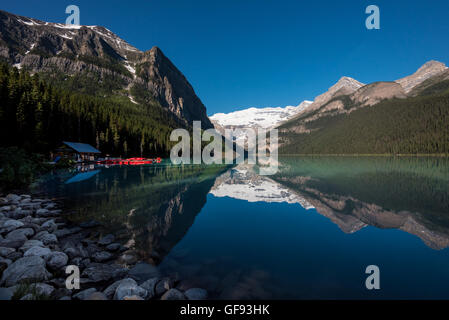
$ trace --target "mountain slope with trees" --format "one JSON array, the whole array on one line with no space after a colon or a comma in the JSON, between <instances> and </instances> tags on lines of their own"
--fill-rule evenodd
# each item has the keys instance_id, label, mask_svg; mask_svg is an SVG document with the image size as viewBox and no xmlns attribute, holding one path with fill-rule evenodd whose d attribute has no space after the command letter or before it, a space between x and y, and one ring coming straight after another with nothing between
<instances>
[{"instance_id":1,"label":"mountain slope with trees","mask_svg":"<svg viewBox=\"0 0 449 320\"><path fill-rule=\"evenodd\" d=\"M39 73L31 76L27 71L12 68L5 64L0 64L0 140L3 146L17 146L31 152L40 153L45 153L60 146L62 140L75 141L83 141L99 148L102 152L114 155L167 155L170 149L169 136L172 129L180 126L169 112L157 105L142 107L122 98L116 97L102 98L57 88L43 80Z\"/></svg>"},{"instance_id":2,"label":"mountain slope with trees","mask_svg":"<svg viewBox=\"0 0 449 320\"><path fill-rule=\"evenodd\" d=\"M355 108L350 96L341 96L337 98L348 112L322 116L311 121L303 122L301 131L295 130L299 124L293 121L286 123L279 127L280 131L280 147L279 152L283 154L449 154L449 81L427 81L433 83L414 97L386 99L374 105L361 108Z\"/></svg>"}]
</instances>

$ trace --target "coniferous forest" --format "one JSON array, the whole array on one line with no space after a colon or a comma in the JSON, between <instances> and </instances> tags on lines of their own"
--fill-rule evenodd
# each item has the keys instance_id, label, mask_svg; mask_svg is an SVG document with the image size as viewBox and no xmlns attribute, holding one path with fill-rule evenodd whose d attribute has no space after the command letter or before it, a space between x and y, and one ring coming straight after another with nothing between
<instances>
[{"instance_id":1,"label":"coniferous forest","mask_svg":"<svg viewBox=\"0 0 449 320\"><path fill-rule=\"evenodd\" d=\"M296 133L288 129L294 122L287 123L280 127L280 153L285 154L449 154L449 81L438 84L421 93L417 96L404 99L394 99L382 101L376 105L359 109L346 114L323 117L306 124L311 133Z\"/></svg>"},{"instance_id":2,"label":"coniferous forest","mask_svg":"<svg viewBox=\"0 0 449 320\"><path fill-rule=\"evenodd\" d=\"M10 67L6 64L0 64L0 139L3 147L16 146L30 152L44 154L61 146L62 141L71 141L88 143L102 151L103 154L109 154L113 156L166 156L170 151L169 138L172 129L181 126L175 119L157 104L134 104L125 96L100 97L71 91L61 86L56 86L43 79L43 75L36 74L32 75L25 71Z\"/></svg>"}]
</instances>

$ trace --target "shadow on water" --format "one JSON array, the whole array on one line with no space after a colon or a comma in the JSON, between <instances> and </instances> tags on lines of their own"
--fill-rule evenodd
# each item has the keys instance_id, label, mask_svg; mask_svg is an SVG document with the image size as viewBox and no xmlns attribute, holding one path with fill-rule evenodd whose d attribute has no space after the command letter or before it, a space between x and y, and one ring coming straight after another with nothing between
<instances>
[{"instance_id":1,"label":"shadow on water","mask_svg":"<svg viewBox=\"0 0 449 320\"><path fill-rule=\"evenodd\" d=\"M445 249L449 246L449 160L444 158L333 157L281 157L278 173L272 176L259 176L251 165L241 165L231 168L223 166L173 166L169 165L130 167L92 168L100 172L79 175L75 172L63 171L45 177L38 188L45 193L63 199L71 221L77 223L94 219L102 223L101 233L113 233L125 244L133 248L138 260L156 264L165 274L179 274L182 286L207 288L213 298L236 299L286 299L407 298L449 298L444 281L449 281L449 258ZM374 262L382 268L382 291L369 293L364 286L365 267ZM408 290L409 279L413 279L416 290Z\"/></svg>"},{"instance_id":2,"label":"shadow on water","mask_svg":"<svg viewBox=\"0 0 449 320\"><path fill-rule=\"evenodd\" d=\"M206 197L215 180L216 176L228 169L224 166L190 166L156 165L151 166L97 168L91 171L77 173L62 171L42 178L39 188L46 193L64 200L64 205L69 211L68 219L76 223L94 220L101 223L103 233L113 233L124 243L133 248L139 260L158 264L182 238L192 224L206 202Z\"/></svg>"}]
</instances>

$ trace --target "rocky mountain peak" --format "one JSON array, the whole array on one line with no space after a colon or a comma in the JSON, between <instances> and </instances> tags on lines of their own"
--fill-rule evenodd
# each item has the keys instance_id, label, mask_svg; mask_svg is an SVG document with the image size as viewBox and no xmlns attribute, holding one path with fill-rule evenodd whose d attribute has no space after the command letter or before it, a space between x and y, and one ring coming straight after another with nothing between
<instances>
[{"instance_id":1,"label":"rocky mountain peak","mask_svg":"<svg viewBox=\"0 0 449 320\"><path fill-rule=\"evenodd\" d=\"M193 120L201 120L204 128L213 128L207 116L205 107L195 93L193 88L185 77L157 46L145 52L139 50L105 27L99 26L82 26L48 22L16 15L0 10L0 58L19 68L25 68L31 72L64 73L67 77L87 72L116 83L120 83L121 88L116 88L109 94L123 94L124 89L132 102L138 104L135 100L150 102L156 101L187 126L191 126ZM131 90L134 86L138 88L141 99L131 96Z\"/></svg>"},{"instance_id":2,"label":"rocky mountain peak","mask_svg":"<svg viewBox=\"0 0 449 320\"><path fill-rule=\"evenodd\" d=\"M364 84L350 77L344 76L340 78L337 83L330 88L329 91L337 91L343 88L350 90L356 90L363 86L364 86Z\"/></svg>"},{"instance_id":3,"label":"rocky mountain peak","mask_svg":"<svg viewBox=\"0 0 449 320\"><path fill-rule=\"evenodd\" d=\"M400 84L404 89L406 93L410 92L413 88L417 86L426 80L440 73L445 71L448 67L443 63L438 61L432 60L427 62L418 69L415 73L411 75L395 81Z\"/></svg>"}]
</instances>

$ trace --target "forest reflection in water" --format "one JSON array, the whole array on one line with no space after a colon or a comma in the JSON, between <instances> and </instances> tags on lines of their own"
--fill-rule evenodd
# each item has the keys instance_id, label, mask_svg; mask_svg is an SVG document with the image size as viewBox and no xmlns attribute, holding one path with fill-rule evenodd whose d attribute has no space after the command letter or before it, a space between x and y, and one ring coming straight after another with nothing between
<instances>
[{"instance_id":1,"label":"forest reflection in water","mask_svg":"<svg viewBox=\"0 0 449 320\"><path fill-rule=\"evenodd\" d=\"M368 260L370 249L379 251L377 259L389 266L399 255L405 260L426 259L426 266L421 269L449 279L446 250L435 256L431 252L449 247L449 162L447 158L333 157L286 157L280 159L279 172L273 176L259 176L253 166L243 164L234 167L218 166L174 166L167 164L157 166L97 168L94 175L69 184L63 183L74 178L74 173L62 172L49 176L41 183L46 192L64 199L66 208L72 212L69 218L75 222L95 220L102 224L101 233L114 233L125 244L131 247L136 260L156 264L166 273L177 273L181 279L188 279L184 285L206 287L218 298L354 298L369 297L358 284L360 276L352 271L361 269L362 261ZM380 297L415 297L401 289L400 282L390 290L383 291ZM446 296L442 288L435 288L434 297ZM406 250L394 253L395 241L398 247L406 243ZM406 234L423 242L430 251L426 250ZM400 234L387 233L381 230L399 230ZM341 270L336 275L329 265ZM357 255L357 263L347 264L354 259ZM339 227L337 231L326 220ZM422 277L423 286L429 280ZM358 235L355 239L344 235Z\"/></svg>"}]
</instances>

